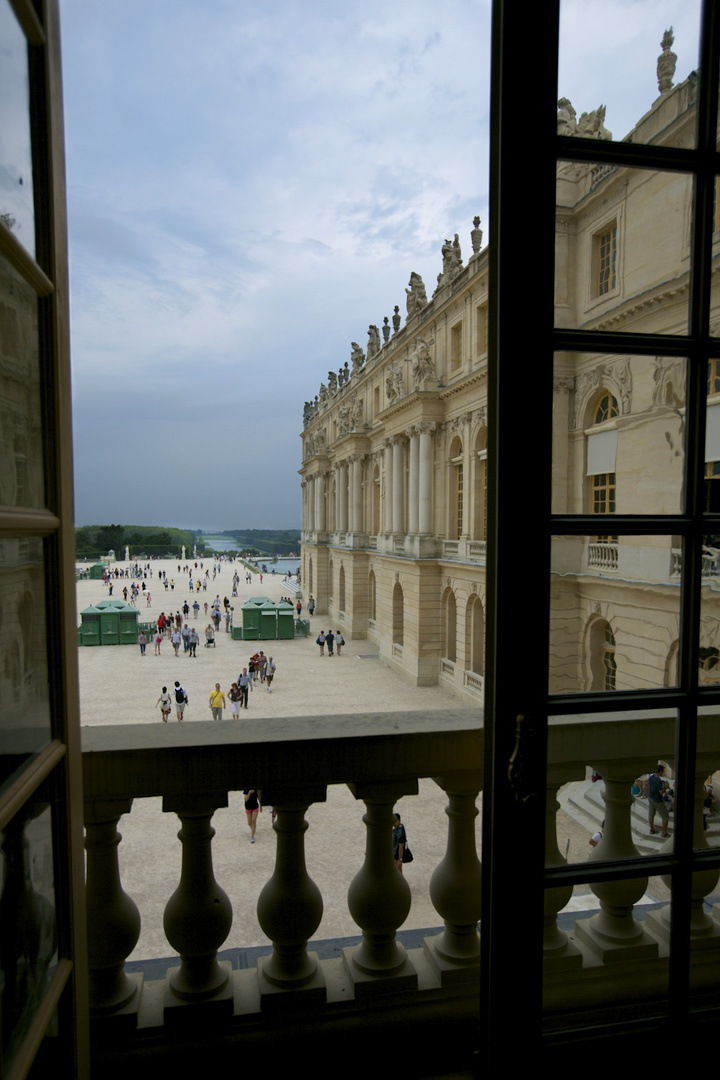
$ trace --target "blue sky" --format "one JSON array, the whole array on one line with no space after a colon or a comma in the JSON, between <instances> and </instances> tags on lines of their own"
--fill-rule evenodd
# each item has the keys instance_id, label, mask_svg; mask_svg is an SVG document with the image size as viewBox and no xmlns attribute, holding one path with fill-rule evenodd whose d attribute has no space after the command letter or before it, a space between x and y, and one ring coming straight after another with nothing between
<instances>
[{"instance_id":1,"label":"blue sky","mask_svg":"<svg viewBox=\"0 0 720 1080\"><path fill-rule=\"evenodd\" d=\"M300 526L300 439L303 403L349 358L352 339L366 345L368 325L402 307L411 269L421 273L430 292L440 269L442 240L458 231L466 259L473 215L480 214L487 239L490 0L416 0L412 5L385 0L265 0L125 0L117 5L88 0L61 0L66 120L77 523L159 524L214 529L245 527L287 528ZM655 65L663 29L675 25L679 81L696 65L695 0L571 0L564 9L560 90L580 112L607 103L607 126L621 136L656 98ZM517 126L533 122L532 73L517 73L527 86L527 108ZM532 201L522 198L531 226Z\"/></svg>"}]
</instances>

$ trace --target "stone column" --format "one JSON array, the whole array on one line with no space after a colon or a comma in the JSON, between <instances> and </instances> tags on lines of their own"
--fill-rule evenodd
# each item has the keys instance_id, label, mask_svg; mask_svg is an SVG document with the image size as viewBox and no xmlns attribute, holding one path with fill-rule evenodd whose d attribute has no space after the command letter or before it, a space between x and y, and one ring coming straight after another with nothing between
<instances>
[{"instance_id":1,"label":"stone column","mask_svg":"<svg viewBox=\"0 0 720 1080\"><path fill-rule=\"evenodd\" d=\"M307 952L307 942L319 926L323 910L321 892L306 871L304 836L308 826L304 816L310 803L326 801L326 787L312 787L274 792L270 789L264 789L263 796L278 814L273 828L277 836L276 857L274 874L261 891L257 907L260 926L273 943L273 956L258 960L258 976L262 1007L296 1003L296 996L301 993L303 1001L326 1000L325 980L316 954Z\"/></svg>"},{"instance_id":2,"label":"stone column","mask_svg":"<svg viewBox=\"0 0 720 1080\"><path fill-rule=\"evenodd\" d=\"M404 492L405 486L404 467L404 439L400 436L396 436L393 441L393 509L392 532L397 535L404 535L405 531L404 508Z\"/></svg>"},{"instance_id":3,"label":"stone column","mask_svg":"<svg viewBox=\"0 0 720 1080\"><path fill-rule=\"evenodd\" d=\"M386 534L392 533L393 493L393 445L392 440L388 438L384 442L385 464L385 477L384 510L383 532Z\"/></svg>"},{"instance_id":4,"label":"stone column","mask_svg":"<svg viewBox=\"0 0 720 1080\"><path fill-rule=\"evenodd\" d=\"M352 533L359 533L363 531L363 496L362 471L363 455L359 454L352 455L352 475L353 479L352 490Z\"/></svg>"},{"instance_id":5,"label":"stone column","mask_svg":"<svg viewBox=\"0 0 720 1080\"><path fill-rule=\"evenodd\" d=\"M432 435L436 427L436 423L424 422L418 425L419 438L419 532L422 536L434 533L432 515L433 489L433 458Z\"/></svg>"},{"instance_id":6,"label":"stone column","mask_svg":"<svg viewBox=\"0 0 720 1080\"><path fill-rule=\"evenodd\" d=\"M122 890L118 861L118 846L122 838L116 827L120 817L131 810L132 799L86 802L84 812L86 829L85 848L87 853L86 890L88 936L88 960L90 972L90 1015L101 1015L122 1010L126 1017L131 1016L131 1024L136 1024L142 981L142 975L128 975L125 971L125 960L134 948L139 938L141 922L137 904Z\"/></svg>"},{"instance_id":7,"label":"stone column","mask_svg":"<svg viewBox=\"0 0 720 1080\"><path fill-rule=\"evenodd\" d=\"M440 935L425 938L424 951L444 986L474 982L479 978L480 940L477 927L481 912L481 865L477 855L475 832L476 802L483 780L481 772L468 772L462 774L432 779L448 794L449 804L445 810L448 820L448 834L446 854L431 876L429 891L434 907L444 921L445 929Z\"/></svg>"},{"instance_id":8,"label":"stone column","mask_svg":"<svg viewBox=\"0 0 720 1080\"><path fill-rule=\"evenodd\" d=\"M409 439L409 473L408 496L408 535L414 535L418 534L419 512L419 437L417 427L407 428L406 434Z\"/></svg>"},{"instance_id":9,"label":"stone column","mask_svg":"<svg viewBox=\"0 0 720 1080\"><path fill-rule=\"evenodd\" d=\"M567 885L544 890L543 958L546 965L552 962L554 972L558 970L564 972L568 967L582 969L582 956L579 949L569 939L567 933L557 925L557 915L572 898L573 886ZM584 767L581 772L574 766L555 766L549 762L546 789L545 865L549 867L566 866L566 860L559 849L557 839L557 811L560 805L557 799L558 790L564 784L584 776Z\"/></svg>"},{"instance_id":10,"label":"stone column","mask_svg":"<svg viewBox=\"0 0 720 1080\"><path fill-rule=\"evenodd\" d=\"M366 849L364 864L351 883L348 893L348 905L351 916L364 932L362 945L343 949L343 963L353 984L356 998L417 988L417 974L404 949L396 940L396 930L405 921L411 906L410 888L394 862L392 844L393 810L396 800L403 794L417 794L417 780L409 781L407 786L376 784L348 785L355 796L365 801Z\"/></svg>"},{"instance_id":11,"label":"stone column","mask_svg":"<svg viewBox=\"0 0 720 1080\"><path fill-rule=\"evenodd\" d=\"M227 791L195 795L167 796L163 797L163 812L177 812L182 824L178 836L182 844L182 866L180 883L166 905L163 923L168 942L181 956L180 967L169 969L166 977L165 1004L165 1023L174 1018L180 1022L185 1005L202 1001L205 1008L211 1003L214 1010L233 1014L233 989L230 963L217 961L217 950L226 939L232 924L232 907L226 894L216 882L213 870L211 844L215 831L210 824L215 809L228 805Z\"/></svg>"}]
</instances>

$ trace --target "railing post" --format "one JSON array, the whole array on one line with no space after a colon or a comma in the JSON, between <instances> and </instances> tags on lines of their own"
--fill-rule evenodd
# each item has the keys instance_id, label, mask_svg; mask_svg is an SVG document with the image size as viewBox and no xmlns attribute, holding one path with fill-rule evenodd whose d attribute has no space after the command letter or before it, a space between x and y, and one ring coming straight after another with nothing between
<instances>
[{"instance_id":1,"label":"railing post","mask_svg":"<svg viewBox=\"0 0 720 1080\"><path fill-rule=\"evenodd\" d=\"M575 936L605 962L623 960L631 961L657 958L658 944L634 917L633 908L646 892L648 877L638 878L593 883L590 888L600 901L600 912L575 924ZM598 762L596 766L602 774L604 783L605 825L602 844L592 850L588 862L617 861L627 858L637 858L639 854L632 841L631 828L631 810L633 802L630 787L634 779L642 770L643 762L627 759L622 762Z\"/></svg>"},{"instance_id":2,"label":"railing post","mask_svg":"<svg viewBox=\"0 0 720 1080\"><path fill-rule=\"evenodd\" d=\"M209 824L216 808L228 806L227 791L194 795L176 795L163 797L163 812L176 812L182 823L178 836L182 844L182 866L180 884L166 904L163 923L168 942L181 956L181 965L167 971L164 1009L166 1022L172 1019L182 1022L183 1005L202 1003L204 1007L233 1015L233 988L230 963L217 961L217 951L227 937L232 923L232 908L229 898L215 880L213 869L211 843L216 830Z\"/></svg>"},{"instance_id":3,"label":"railing post","mask_svg":"<svg viewBox=\"0 0 720 1080\"><path fill-rule=\"evenodd\" d=\"M554 971L569 968L582 968L582 956L580 951L557 924L557 915L570 901L573 891L572 884L544 890L544 905L543 958L546 964L551 963ZM548 764L547 772L546 799L545 862L548 867L566 866L566 860L559 849L557 841L557 810L561 807L556 797L560 786L577 778L578 766L555 766Z\"/></svg>"},{"instance_id":4,"label":"railing post","mask_svg":"<svg viewBox=\"0 0 720 1080\"><path fill-rule=\"evenodd\" d=\"M318 965L317 954L307 952L307 942L319 925L323 911L323 900L319 889L306 871L304 836L308 826L304 816L311 803L326 801L326 786L315 785L311 788L284 788L276 793L267 787L263 788L263 798L278 814L273 828L277 836L275 871L263 888L258 899L257 912L261 928L273 943L273 955L258 961L258 979L262 1008L296 1004L299 995L303 1001L326 1001L325 977Z\"/></svg>"},{"instance_id":5,"label":"railing post","mask_svg":"<svg viewBox=\"0 0 720 1080\"><path fill-rule=\"evenodd\" d=\"M120 817L131 810L133 800L129 798L103 801L86 801L84 809L86 834L85 847L87 854L86 885L91 1016L99 1016L111 1014L124 1016L132 1026L136 1025L143 979L141 975L128 975L125 970L125 960L134 948L139 938L141 922L137 904L122 890L118 861L118 846L122 837L116 828Z\"/></svg>"},{"instance_id":6,"label":"railing post","mask_svg":"<svg viewBox=\"0 0 720 1080\"><path fill-rule=\"evenodd\" d=\"M359 946L343 948L343 961L357 997L417 988L417 974L404 949L396 940L396 930L405 920L412 905L409 886L395 864L392 847L393 807L402 794L417 794L417 780L409 780L404 788L401 784L348 784L355 797L365 802L366 848L364 864L351 883L348 892L348 905L351 916L363 931L363 942Z\"/></svg>"},{"instance_id":7,"label":"railing post","mask_svg":"<svg viewBox=\"0 0 720 1080\"><path fill-rule=\"evenodd\" d=\"M444 921L445 929L440 935L424 938L424 951L443 986L476 981L478 977L480 942L477 926L481 911L481 863L477 856L475 822L478 813L476 801L483 782L482 771L471 771L432 779L448 795L449 805L444 809L449 821L446 854L432 874L429 890L434 907Z\"/></svg>"}]
</instances>

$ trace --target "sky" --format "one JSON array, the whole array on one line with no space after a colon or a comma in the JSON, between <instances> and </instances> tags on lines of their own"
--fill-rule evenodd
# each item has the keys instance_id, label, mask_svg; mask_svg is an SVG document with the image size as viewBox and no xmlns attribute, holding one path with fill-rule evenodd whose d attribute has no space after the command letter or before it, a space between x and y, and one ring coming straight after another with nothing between
<instances>
[{"instance_id":1,"label":"sky","mask_svg":"<svg viewBox=\"0 0 720 1080\"><path fill-rule=\"evenodd\" d=\"M123 0L122 4L61 0L70 255L76 522L82 524L153 524L206 529L299 528L302 406L349 357L351 340L367 345L367 329L403 305L410 271L421 273L430 293L441 266L441 242L457 232L467 260L473 216L479 213L488 242L488 166L490 0L264 0ZM563 7L559 90L580 112L607 104L606 125L620 138L658 96L655 69L662 32L674 25L678 81L698 65L696 0L568 0ZM528 105L517 126L532 122L532 73L518 75L527 81Z\"/></svg>"}]
</instances>

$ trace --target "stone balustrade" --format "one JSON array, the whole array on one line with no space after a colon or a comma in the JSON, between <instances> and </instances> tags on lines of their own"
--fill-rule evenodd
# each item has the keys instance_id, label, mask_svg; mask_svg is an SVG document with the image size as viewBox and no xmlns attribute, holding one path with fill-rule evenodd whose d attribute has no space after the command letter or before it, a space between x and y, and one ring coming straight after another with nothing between
<instances>
[{"instance_id":1,"label":"stone balustrade","mask_svg":"<svg viewBox=\"0 0 720 1080\"><path fill-rule=\"evenodd\" d=\"M87 833L87 906L93 1016L104 1032L115 1031L126 1048L171 1026L175 1040L211 1021L233 1038L251 1024L257 1036L274 1037L264 1015L292 1024L300 1017L323 1039L326 1025L367 1023L390 997L408 1023L474 1023L479 983L481 867L475 843L476 801L482 788L484 739L475 710L449 709L441 712L376 714L335 717L327 728L314 717L266 720L262 727L205 723L109 726L83 729L83 759ZM592 883L587 912L569 930L559 927L558 916L574 889L562 883L546 890L544 918L545 1007L557 1012L585 1000L589 1006L662 994L668 959L668 905L641 922L636 916L649 879L641 872ZM658 757L672 764L676 737L675 713L647 711L631 715L603 714L551 718L548 741L546 866L565 867L556 832L557 791L568 781L583 779L588 764L603 775L606 824L602 845L589 852L589 863L640 858L632 837L630 783ZM137 943L142 913L124 892L118 867L119 820L132 809L132 799L157 796L179 818L182 866L178 888L167 898L164 923L169 946L180 957L161 987L162 1009L139 977L125 973L125 960ZM232 901L215 878L212 859L213 815L232 791L258 785L276 812L276 870L258 893L258 919L273 948L254 971L235 972L217 958L232 923ZM362 932L361 943L344 949L341 961L319 960L308 945L320 923L324 903L305 858L306 810L335 783L349 786L366 827L365 860L348 886L348 910ZM424 948L404 950L396 935L410 908L410 890L394 864L389 837L395 801L417 791L418 779L430 777L448 796L447 852L432 874L429 896L438 915L438 932L425 938ZM690 935L700 963L697 986L716 967L720 948L719 923L703 910L703 899L715 889L719 873L707 870L695 875ZM697 788L720 759L720 717L702 716ZM703 846L701 796L697 797L696 839Z\"/></svg>"}]
</instances>

